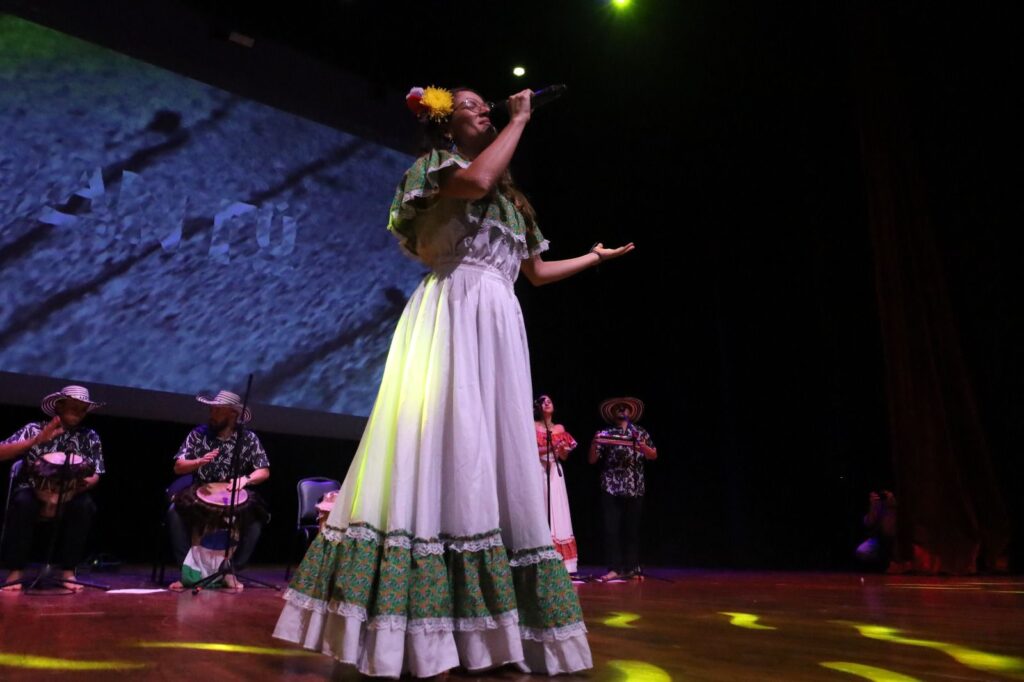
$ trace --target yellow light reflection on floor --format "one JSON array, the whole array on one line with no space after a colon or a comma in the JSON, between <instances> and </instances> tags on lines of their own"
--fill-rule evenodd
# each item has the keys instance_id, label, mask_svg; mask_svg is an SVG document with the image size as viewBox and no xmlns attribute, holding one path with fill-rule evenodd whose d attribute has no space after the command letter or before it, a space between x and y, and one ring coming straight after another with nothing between
<instances>
[{"instance_id":1,"label":"yellow light reflection on floor","mask_svg":"<svg viewBox=\"0 0 1024 682\"><path fill-rule=\"evenodd\" d=\"M602 620L603 624L611 627L628 628L636 628L631 623L642 618L639 614L624 612L613 611L610 616Z\"/></svg>"},{"instance_id":2,"label":"yellow light reflection on floor","mask_svg":"<svg viewBox=\"0 0 1024 682\"><path fill-rule=\"evenodd\" d=\"M734 626L758 630L775 630L775 627L763 625L757 622L760 617L755 614L736 612L718 612L722 615L730 616L730 623Z\"/></svg>"},{"instance_id":3,"label":"yellow light reflection on floor","mask_svg":"<svg viewBox=\"0 0 1024 682\"><path fill-rule=\"evenodd\" d=\"M912 646L917 646L935 649L947 654L963 665L979 671L999 673L1005 675L1024 676L1024 659L1012 656L989 653L950 643L928 640L908 638L900 635L900 630L884 626L854 623L845 623L857 629L863 637Z\"/></svg>"},{"instance_id":4,"label":"yellow light reflection on floor","mask_svg":"<svg viewBox=\"0 0 1024 682\"><path fill-rule=\"evenodd\" d=\"M978 585L1008 586L1018 585L1024 587L1024 582L996 581L975 581L973 582L968 582L963 584Z\"/></svg>"},{"instance_id":5,"label":"yellow light reflection on floor","mask_svg":"<svg viewBox=\"0 0 1024 682\"><path fill-rule=\"evenodd\" d=\"M0 666L34 669L40 670L81 671L112 670L123 670L143 668L147 664L127 661L110 660L106 661L91 661L5 653L0 653Z\"/></svg>"},{"instance_id":6,"label":"yellow light reflection on floor","mask_svg":"<svg viewBox=\"0 0 1024 682\"><path fill-rule=\"evenodd\" d=\"M885 587L895 588L899 590L978 590L982 589L976 585L908 585L889 585Z\"/></svg>"},{"instance_id":7,"label":"yellow light reflection on floor","mask_svg":"<svg viewBox=\"0 0 1024 682\"><path fill-rule=\"evenodd\" d=\"M830 662L821 662L819 665L823 667L847 673L868 679L874 682L921 682L920 679L884 669L857 663L841 661L834 661Z\"/></svg>"},{"instance_id":8,"label":"yellow light reflection on floor","mask_svg":"<svg viewBox=\"0 0 1024 682\"><path fill-rule=\"evenodd\" d=\"M668 672L657 666L642 661L634 660L612 660L608 662L608 666L622 673L625 682L671 682L672 679Z\"/></svg>"},{"instance_id":9,"label":"yellow light reflection on floor","mask_svg":"<svg viewBox=\"0 0 1024 682\"><path fill-rule=\"evenodd\" d=\"M193 642L137 642L135 646L147 648L191 649L195 650L282 656L319 656L315 653L298 649L262 647L221 643Z\"/></svg>"}]
</instances>

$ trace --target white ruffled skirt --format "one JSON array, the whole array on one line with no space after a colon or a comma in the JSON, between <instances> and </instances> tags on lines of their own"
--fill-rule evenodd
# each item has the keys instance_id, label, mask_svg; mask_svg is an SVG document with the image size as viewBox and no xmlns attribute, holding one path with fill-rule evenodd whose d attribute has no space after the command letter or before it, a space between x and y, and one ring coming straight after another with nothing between
<instances>
[{"instance_id":1,"label":"white ruffled skirt","mask_svg":"<svg viewBox=\"0 0 1024 682\"><path fill-rule=\"evenodd\" d=\"M579 671L593 666L579 603L559 554L554 551L547 521L542 477L538 477L527 346L521 311L508 278L487 266L462 263L445 273L428 275L411 297L398 324L375 406L324 533L314 541L291 583L274 635L355 665L365 675L396 677L406 672L424 678L458 666L479 671L513 662L528 671L552 674Z\"/></svg>"}]
</instances>

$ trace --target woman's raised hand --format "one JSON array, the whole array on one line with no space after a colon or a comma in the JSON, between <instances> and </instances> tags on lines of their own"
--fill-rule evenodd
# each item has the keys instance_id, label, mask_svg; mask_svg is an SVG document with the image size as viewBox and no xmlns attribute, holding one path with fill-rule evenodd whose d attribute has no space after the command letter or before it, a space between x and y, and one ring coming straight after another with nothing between
<instances>
[{"instance_id":1,"label":"woman's raised hand","mask_svg":"<svg viewBox=\"0 0 1024 682\"><path fill-rule=\"evenodd\" d=\"M508 108L510 119L514 121L517 120L525 123L530 120L532 104L531 106L532 90L526 89L513 95L508 98Z\"/></svg>"}]
</instances>

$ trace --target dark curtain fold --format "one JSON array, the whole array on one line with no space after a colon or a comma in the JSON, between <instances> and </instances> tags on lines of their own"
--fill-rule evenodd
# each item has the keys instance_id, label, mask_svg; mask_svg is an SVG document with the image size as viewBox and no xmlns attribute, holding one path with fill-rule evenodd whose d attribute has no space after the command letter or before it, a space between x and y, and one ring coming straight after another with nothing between
<instances>
[{"instance_id":1,"label":"dark curtain fold","mask_svg":"<svg viewBox=\"0 0 1024 682\"><path fill-rule=\"evenodd\" d=\"M870 229L874 253L877 300L883 341L891 449L899 506L899 558L921 572L963 574L997 566L1009 540L1008 517L993 469L943 270L942 252L929 216L925 175L915 151L914 125L908 100L913 86L899 59L902 36L894 4L876 0L851 3L853 66L860 108L860 129Z\"/></svg>"}]
</instances>

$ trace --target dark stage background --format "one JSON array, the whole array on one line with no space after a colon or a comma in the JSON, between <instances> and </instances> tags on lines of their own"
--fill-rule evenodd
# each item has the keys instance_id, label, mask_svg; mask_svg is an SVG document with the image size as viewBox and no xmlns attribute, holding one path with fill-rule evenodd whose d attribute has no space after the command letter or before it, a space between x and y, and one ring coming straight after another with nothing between
<instances>
[{"instance_id":1,"label":"dark stage background","mask_svg":"<svg viewBox=\"0 0 1024 682\"><path fill-rule=\"evenodd\" d=\"M565 82L570 96L535 114L514 163L517 179L534 201L554 259L582 254L594 241L638 243L634 255L540 290L518 283L530 337L535 390L553 396L559 420L584 444L565 466L582 564L600 564L596 471L585 465L584 449L598 423L597 404L608 395L635 394L649 405L644 420L662 454L650 467L644 550L650 564L848 569L870 488L892 484L904 500L915 542L929 533L941 547L946 529L1021 561L1020 545L1004 542L1022 520L1021 465L1024 321L1018 302L1021 274L1011 239L1021 220L1009 150L1019 115L1009 104L1017 59L1009 18L995 9L956 3L864 3L642 2L618 16L604 3L573 0L559 3L408 3L312 2L260 10L237 3L106 3L87 9L70 2L14 3L20 16L403 152L415 147L415 126L403 114L402 94L412 85L469 83L495 99L523 87ZM184 424L96 415L111 469L98 494L102 511L96 547L129 559L145 558L175 449L188 430ZM281 559L294 514L294 481L305 474L344 476L354 442L261 432L271 457L275 516L256 559ZM36 413L14 405L0 412L0 432L10 433ZM256 38L252 49L225 40L231 30ZM530 71L524 83L507 75L515 62ZM324 73L340 80L328 91L322 87ZM386 205L380 205L378 230L384 232Z\"/></svg>"}]
</instances>

